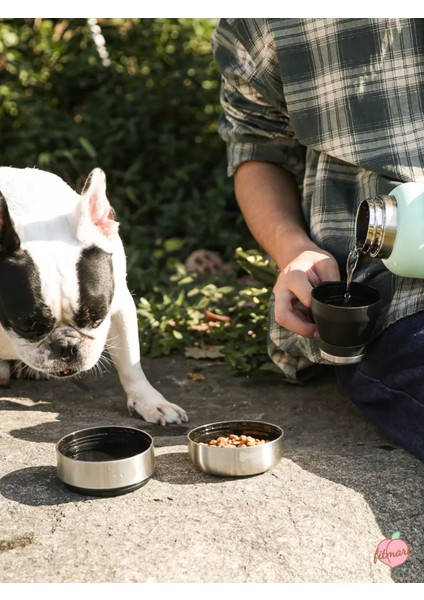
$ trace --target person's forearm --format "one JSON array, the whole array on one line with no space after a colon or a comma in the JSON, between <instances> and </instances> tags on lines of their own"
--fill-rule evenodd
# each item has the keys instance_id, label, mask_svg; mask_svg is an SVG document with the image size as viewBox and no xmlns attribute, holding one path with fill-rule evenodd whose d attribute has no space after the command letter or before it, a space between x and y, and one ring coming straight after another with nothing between
<instances>
[{"instance_id":1,"label":"person's forearm","mask_svg":"<svg viewBox=\"0 0 424 600\"><path fill-rule=\"evenodd\" d=\"M260 161L250 161L240 165L235 174L235 191L237 200L246 222L252 234L265 251L274 259L280 269L284 268L300 250L313 245L307 234L300 204L300 195L294 177L287 171L274 164Z\"/></svg>"},{"instance_id":2,"label":"person's forearm","mask_svg":"<svg viewBox=\"0 0 424 600\"><path fill-rule=\"evenodd\" d=\"M321 249L309 238L301 210L300 195L295 181L291 174L278 166L270 163L255 161L248 161L239 167L235 175L235 189L238 202L247 224L256 240L277 264L280 270L273 291L275 298L275 321L290 331L306 337L317 337L316 325L311 322L309 311L311 304L311 289L321 281L336 280L340 278L337 262L329 253Z\"/></svg>"}]
</instances>

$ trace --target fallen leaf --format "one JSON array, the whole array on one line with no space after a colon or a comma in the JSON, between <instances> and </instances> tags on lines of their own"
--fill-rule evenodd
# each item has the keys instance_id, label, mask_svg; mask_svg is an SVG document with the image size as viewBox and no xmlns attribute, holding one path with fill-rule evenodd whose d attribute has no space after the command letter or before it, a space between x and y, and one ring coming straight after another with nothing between
<instances>
[{"instance_id":1,"label":"fallen leaf","mask_svg":"<svg viewBox=\"0 0 424 600\"><path fill-rule=\"evenodd\" d=\"M194 381L203 381L207 378L205 376L200 373L194 372L189 372L188 375L189 378Z\"/></svg>"},{"instance_id":2,"label":"fallen leaf","mask_svg":"<svg viewBox=\"0 0 424 600\"><path fill-rule=\"evenodd\" d=\"M231 321L231 317L224 315L220 315L211 311L207 310L205 310L205 315L208 320L208 321L212 321L225 322L227 323Z\"/></svg>"}]
</instances>

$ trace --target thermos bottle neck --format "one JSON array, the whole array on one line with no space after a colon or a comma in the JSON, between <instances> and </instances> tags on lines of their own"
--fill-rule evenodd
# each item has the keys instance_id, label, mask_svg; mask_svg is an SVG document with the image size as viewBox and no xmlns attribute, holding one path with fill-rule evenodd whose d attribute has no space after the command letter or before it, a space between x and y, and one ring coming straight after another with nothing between
<instances>
[{"instance_id":1,"label":"thermos bottle neck","mask_svg":"<svg viewBox=\"0 0 424 600\"><path fill-rule=\"evenodd\" d=\"M375 198L362 201L359 206L356 214L355 229L356 246L360 252L371 255L371 257L388 258L392 252L396 236L397 228L397 203L394 197L387 195L382 195Z\"/></svg>"}]
</instances>

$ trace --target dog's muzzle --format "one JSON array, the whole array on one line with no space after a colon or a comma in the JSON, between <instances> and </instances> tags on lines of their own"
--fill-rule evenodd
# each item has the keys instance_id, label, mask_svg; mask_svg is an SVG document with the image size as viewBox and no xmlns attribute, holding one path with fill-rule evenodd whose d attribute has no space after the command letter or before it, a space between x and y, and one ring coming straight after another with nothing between
<instances>
[{"instance_id":1,"label":"dog's muzzle","mask_svg":"<svg viewBox=\"0 0 424 600\"><path fill-rule=\"evenodd\" d=\"M50 359L54 361L57 367L54 371L50 373L52 376L61 378L75 375L81 369L75 368L79 361L79 351L82 340L82 336L79 331L71 327L57 327L52 332L48 339L49 347Z\"/></svg>"},{"instance_id":2,"label":"dog's muzzle","mask_svg":"<svg viewBox=\"0 0 424 600\"><path fill-rule=\"evenodd\" d=\"M73 328L69 327L56 328L51 334L49 342L50 344L51 358L56 359L64 359L66 360L71 359L76 356L81 340L81 336L79 332Z\"/></svg>"}]
</instances>

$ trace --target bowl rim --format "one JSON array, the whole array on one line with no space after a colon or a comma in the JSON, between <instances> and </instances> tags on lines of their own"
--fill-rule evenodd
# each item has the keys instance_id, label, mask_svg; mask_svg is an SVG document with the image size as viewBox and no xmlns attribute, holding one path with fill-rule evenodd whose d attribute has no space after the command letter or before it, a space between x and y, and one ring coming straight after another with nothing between
<instances>
[{"instance_id":1,"label":"bowl rim","mask_svg":"<svg viewBox=\"0 0 424 600\"><path fill-rule=\"evenodd\" d=\"M136 427L115 425L100 425L98 426L93 426L76 430L67 434L58 440L55 445L56 454L60 456L62 460L68 461L72 464L99 465L104 465L111 464L115 465L126 461L130 461L154 449L154 437L145 431ZM112 429L117 430L131 430L142 434L148 438L149 445L144 450L126 457L116 459L97 461L80 460L67 455L62 452L59 447L66 439L74 435L100 429L108 430Z\"/></svg>"},{"instance_id":2,"label":"bowl rim","mask_svg":"<svg viewBox=\"0 0 424 600\"><path fill-rule=\"evenodd\" d=\"M264 425L277 429L278 435L275 439L271 440L265 445L248 446L241 448L245 451L257 450L259 448L263 448L270 444L279 442L284 436L284 431L282 427L271 422L251 419L233 419L235 420L218 421L207 423L196 427L190 430L187 434L188 443L203 448L212 448L218 450L228 450L239 449L235 447L222 447L205 445L192 439L192 434L209 427L223 425L232 425L236 426L239 424L247 424Z\"/></svg>"}]
</instances>

